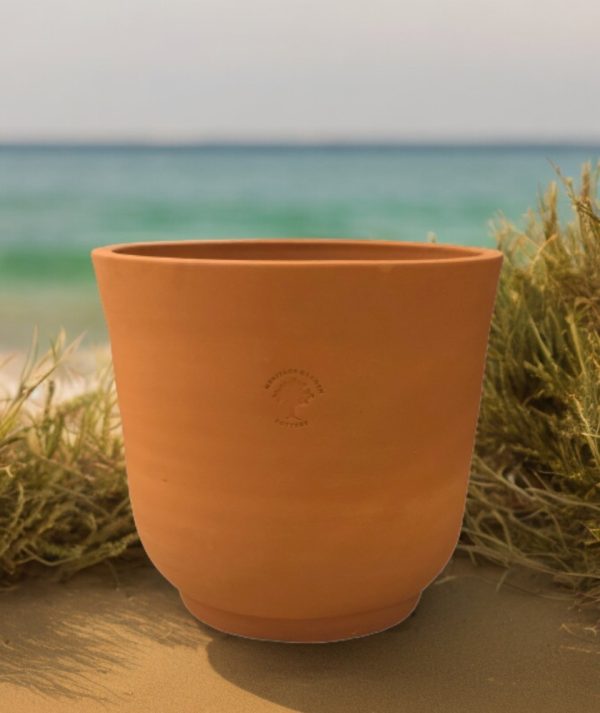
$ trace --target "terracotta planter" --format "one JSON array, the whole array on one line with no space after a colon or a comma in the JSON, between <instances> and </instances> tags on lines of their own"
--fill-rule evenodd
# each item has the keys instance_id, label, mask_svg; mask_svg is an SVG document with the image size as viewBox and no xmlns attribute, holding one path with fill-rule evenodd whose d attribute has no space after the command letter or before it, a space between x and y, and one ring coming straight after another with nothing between
<instances>
[{"instance_id":1,"label":"terracotta planter","mask_svg":"<svg viewBox=\"0 0 600 713\"><path fill-rule=\"evenodd\" d=\"M94 249L93 259L110 334L124 432L130 492L136 524L147 553L164 576L178 588L189 611L212 627L238 635L283 641L320 642L360 636L390 627L411 614L423 590L444 567L455 547L461 526L480 397L489 327L502 257L498 251L428 244L303 239L132 244Z\"/></svg>"}]
</instances>

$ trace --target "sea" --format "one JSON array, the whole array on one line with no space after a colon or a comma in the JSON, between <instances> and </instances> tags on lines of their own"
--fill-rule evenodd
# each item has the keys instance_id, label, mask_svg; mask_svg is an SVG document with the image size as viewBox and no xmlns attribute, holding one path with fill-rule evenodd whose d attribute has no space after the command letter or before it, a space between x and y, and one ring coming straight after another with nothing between
<instances>
[{"instance_id":1,"label":"sea","mask_svg":"<svg viewBox=\"0 0 600 713\"><path fill-rule=\"evenodd\" d=\"M535 206L541 192L558 174L577 177L584 162L600 160L600 146L552 145L237 145L37 145L0 145L0 352L27 348L36 329L42 344L52 339L62 327L70 337L83 336L88 345L104 342L106 335L88 253L93 247L111 243L150 240L268 237L353 237L422 242L434 235L439 242L473 246L493 246L490 222L503 215L520 224L527 209ZM565 202L564 218L570 217Z\"/></svg>"}]
</instances>

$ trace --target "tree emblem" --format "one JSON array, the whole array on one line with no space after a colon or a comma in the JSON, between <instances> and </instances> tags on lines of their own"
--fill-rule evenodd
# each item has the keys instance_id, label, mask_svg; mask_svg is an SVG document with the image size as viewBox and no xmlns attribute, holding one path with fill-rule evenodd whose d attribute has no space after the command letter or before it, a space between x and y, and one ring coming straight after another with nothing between
<instances>
[{"instance_id":1,"label":"tree emblem","mask_svg":"<svg viewBox=\"0 0 600 713\"><path fill-rule=\"evenodd\" d=\"M286 368L275 373L265 382L264 387L275 403L277 409L275 422L282 426L298 427L308 425L308 421L304 416L304 409L318 396L324 393L323 385L315 375L305 369L299 368Z\"/></svg>"},{"instance_id":2,"label":"tree emblem","mask_svg":"<svg viewBox=\"0 0 600 713\"><path fill-rule=\"evenodd\" d=\"M272 395L278 405L278 415L276 419L278 423L290 425L305 425L307 420L298 414L298 410L304 408L315 398L316 394L309 384L304 380L296 376L290 376L278 382L273 391Z\"/></svg>"}]
</instances>

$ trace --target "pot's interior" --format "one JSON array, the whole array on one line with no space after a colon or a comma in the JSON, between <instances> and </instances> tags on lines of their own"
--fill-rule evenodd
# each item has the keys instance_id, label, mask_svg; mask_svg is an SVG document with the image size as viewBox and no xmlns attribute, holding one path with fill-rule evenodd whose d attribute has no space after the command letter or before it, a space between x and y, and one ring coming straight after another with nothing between
<instances>
[{"instance_id":1,"label":"pot's interior","mask_svg":"<svg viewBox=\"0 0 600 713\"><path fill-rule=\"evenodd\" d=\"M150 243L118 247L115 252L132 256L206 260L315 261L332 260L355 261L376 260L442 260L472 258L481 255L480 249L428 244L419 245L396 242L387 243L362 241L324 241L306 239L308 240L278 240L205 242L197 241L162 243Z\"/></svg>"}]
</instances>

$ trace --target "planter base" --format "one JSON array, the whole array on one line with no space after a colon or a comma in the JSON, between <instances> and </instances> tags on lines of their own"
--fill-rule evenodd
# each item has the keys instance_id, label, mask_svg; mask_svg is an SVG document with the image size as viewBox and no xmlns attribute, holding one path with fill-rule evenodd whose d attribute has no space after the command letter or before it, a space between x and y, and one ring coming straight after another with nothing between
<instances>
[{"instance_id":1,"label":"planter base","mask_svg":"<svg viewBox=\"0 0 600 713\"><path fill-rule=\"evenodd\" d=\"M389 629L406 619L417 607L421 594L389 607L351 615L313 619L274 619L241 615L207 606L180 593L181 598L188 611L206 625L225 633L252 639L292 643L325 643L362 637Z\"/></svg>"}]
</instances>

